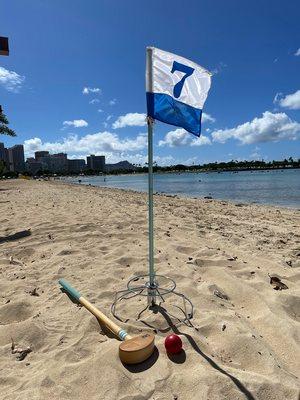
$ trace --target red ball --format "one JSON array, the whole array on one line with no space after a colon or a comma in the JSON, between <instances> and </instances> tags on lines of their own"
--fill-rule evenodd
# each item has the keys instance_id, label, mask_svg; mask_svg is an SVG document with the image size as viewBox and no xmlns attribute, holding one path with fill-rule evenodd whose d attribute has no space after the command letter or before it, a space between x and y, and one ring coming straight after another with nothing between
<instances>
[{"instance_id":1,"label":"red ball","mask_svg":"<svg viewBox=\"0 0 300 400\"><path fill-rule=\"evenodd\" d=\"M171 354L175 354L179 353L182 349L182 341L180 337L178 335L174 334L171 334L167 336L165 340L165 346L167 353Z\"/></svg>"}]
</instances>

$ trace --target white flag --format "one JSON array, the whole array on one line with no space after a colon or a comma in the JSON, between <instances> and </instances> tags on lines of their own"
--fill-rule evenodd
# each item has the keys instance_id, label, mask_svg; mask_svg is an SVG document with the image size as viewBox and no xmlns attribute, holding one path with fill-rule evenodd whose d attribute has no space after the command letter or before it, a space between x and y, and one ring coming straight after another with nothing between
<instances>
[{"instance_id":1,"label":"white flag","mask_svg":"<svg viewBox=\"0 0 300 400\"><path fill-rule=\"evenodd\" d=\"M182 57L156 48L148 47L147 52L146 81L147 103L148 116L169 124L179 126L200 137L201 129L201 120L202 110L210 88L211 82L211 75L207 70L195 63Z\"/></svg>"}]
</instances>

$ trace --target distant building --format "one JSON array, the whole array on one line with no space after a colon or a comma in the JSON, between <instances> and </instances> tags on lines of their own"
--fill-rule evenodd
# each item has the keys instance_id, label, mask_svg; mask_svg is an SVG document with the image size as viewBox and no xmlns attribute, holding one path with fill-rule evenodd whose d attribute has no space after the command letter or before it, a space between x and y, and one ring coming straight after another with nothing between
<instances>
[{"instance_id":1,"label":"distant building","mask_svg":"<svg viewBox=\"0 0 300 400\"><path fill-rule=\"evenodd\" d=\"M40 158L43 157L49 156L49 151L38 151L36 152L35 153L35 159L36 161L40 161Z\"/></svg>"},{"instance_id":2,"label":"distant building","mask_svg":"<svg viewBox=\"0 0 300 400\"><path fill-rule=\"evenodd\" d=\"M38 163L39 161L42 165L42 170L48 172L54 172L54 168L55 166L52 160L51 155L46 155L44 156L39 156L37 160Z\"/></svg>"},{"instance_id":3,"label":"distant building","mask_svg":"<svg viewBox=\"0 0 300 400\"><path fill-rule=\"evenodd\" d=\"M5 148L3 143L0 143L0 160L3 160L4 162L5 156Z\"/></svg>"},{"instance_id":4,"label":"distant building","mask_svg":"<svg viewBox=\"0 0 300 400\"><path fill-rule=\"evenodd\" d=\"M134 165L130 163L126 160L124 161L122 161L115 164L106 164L106 168L105 166L107 172L111 172L116 170L120 170L127 171L135 170L135 169Z\"/></svg>"},{"instance_id":5,"label":"distant building","mask_svg":"<svg viewBox=\"0 0 300 400\"><path fill-rule=\"evenodd\" d=\"M26 162L26 168L28 172L35 174L39 171L43 172L47 172L60 174L63 173L72 172L76 173L81 172L86 168L86 164L84 159L77 159L69 160L66 153L51 154L47 151L37 151L34 158L28 158Z\"/></svg>"},{"instance_id":6,"label":"distant building","mask_svg":"<svg viewBox=\"0 0 300 400\"><path fill-rule=\"evenodd\" d=\"M85 169L86 165L85 160L83 159L68 159L68 172L73 173L77 173L81 172Z\"/></svg>"},{"instance_id":7,"label":"distant building","mask_svg":"<svg viewBox=\"0 0 300 400\"><path fill-rule=\"evenodd\" d=\"M25 168L24 148L23 145L16 145L8 149L9 169L13 172L23 172Z\"/></svg>"},{"instance_id":8,"label":"distant building","mask_svg":"<svg viewBox=\"0 0 300 400\"><path fill-rule=\"evenodd\" d=\"M42 163L44 171L48 171L52 173L63 173L68 171L68 162L67 155L66 153L62 153L54 154L50 155L49 152L44 152L48 154L43 155L41 153L43 152L38 152L38 157L35 152L35 157L36 161Z\"/></svg>"},{"instance_id":9,"label":"distant building","mask_svg":"<svg viewBox=\"0 0 300 400\"><path fill-rule=\"evenodd\" d=\"M68 170L68 163L67 154L65 153L56 153L58 154L53 154L51 157L55 160L54 163L55 167L55 171L53 172L67 172Z\"/></svg>"},{"instance_id":10,"label":"distant building","mask_svg":"<svg viewBox=\"0 0 300 400\"><path fill-rule=\"evenodd\" d=\"M9 165L8 150L9 149L5 148L3 143L0 143L0 161L3 161L5 165L7 171L8 169L9 171Z\"/></svg>"},{"instance_id":11,"label":"distant building","mask_svg":"<svg viewBox=\"0 0 300 400\"><path fill-rule=\"evenodd\" d=\"M105 171L105 156L99 156L91 155L87 157L87 167L88 169L96 171L103 172Z\"/></svg>"},{"instance_id":12,"label":"distant building","mask_svg":"<svg viewBox=\"0 0 300 400\"><path fill-rule=\"evenodd\" d=\"M26 171L32 173L30 174L35 175L39 172L42 172L43 170L43 163L39 161L36 161L36 159L32 157L33 158L27 158L25 166Z\"/></svg>"}]
</instances>

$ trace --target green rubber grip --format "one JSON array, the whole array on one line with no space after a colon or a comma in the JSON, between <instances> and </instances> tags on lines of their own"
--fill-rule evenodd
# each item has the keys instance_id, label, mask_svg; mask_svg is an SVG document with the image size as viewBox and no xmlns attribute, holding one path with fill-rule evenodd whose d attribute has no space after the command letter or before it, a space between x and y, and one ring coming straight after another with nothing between
<instances>
[{"instance_id":1,"label":"green rubber grip","mask_svg":"<svg viewBox=\"0 0 300 400\"><path fill-rule=\"evenodd\" d=\"M60 279L59 282L60 285L75 299L79 301L79 299L81 296L81 294L75 289L64 279Z\"/></svg>"}]
</instances>

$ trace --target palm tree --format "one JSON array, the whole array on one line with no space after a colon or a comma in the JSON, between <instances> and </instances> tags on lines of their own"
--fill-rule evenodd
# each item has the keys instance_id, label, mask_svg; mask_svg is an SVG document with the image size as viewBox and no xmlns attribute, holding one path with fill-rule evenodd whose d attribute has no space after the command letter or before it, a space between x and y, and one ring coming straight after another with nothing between
<instances>
[{"instance_id":1,"label":"palm tree","mask_svg":"<svg viewBox=\"0 0 300 400\"><path fill-rule=\"evenodd\" d=\"M16 133L6 125L10 124L9 123L8 119L2 111L1 106L0 109L0 134L11 136L16 136Z\"/></svg>"}]
</instances>

